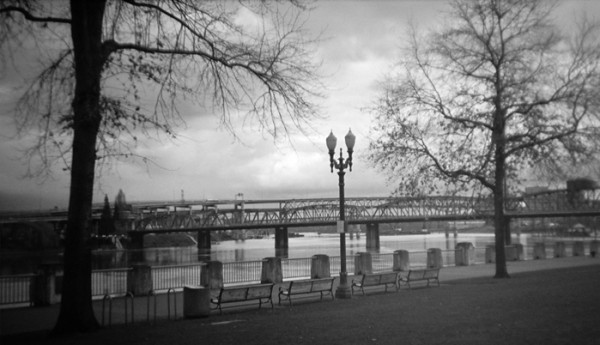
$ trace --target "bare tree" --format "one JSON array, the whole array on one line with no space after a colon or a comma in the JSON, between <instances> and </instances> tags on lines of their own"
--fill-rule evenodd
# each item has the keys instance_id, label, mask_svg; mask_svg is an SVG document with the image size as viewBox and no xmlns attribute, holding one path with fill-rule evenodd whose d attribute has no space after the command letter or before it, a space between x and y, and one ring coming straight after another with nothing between
<instances>
[{"instance_id":1,"label":"bare tree","mask_svg":"<svg viewBox=\"0 0 600 345\"><path fill-rule=\"evenodd\" d=\"M60 314L54 332L59 333L94 330L98 325L91 306L90 221L94 181L98 161L116 155L127 154L139 135L159 133L173 136L175 127L183 121L177 106L179 100L195 102L220 115L223 125L233 131L232 118L237 115L260 124L261 128L274 136L285 135L293 129L303 129L317 113L313 97L319 96L320 86L316 72L318 67L311 54L311 42L302 31L307 8L300 2L251 2L124 0L59 1L7 0L0 5L0 44L3 62L18 61L21 46L36 46L44 67L26 90L15 109L21 128L38 127L39 139L30 153L42 158L42 169L46 169L59 160L71 173L67 232L64 257L64 279ZM148 100L153 100L153 106L143 107Z\"/></svg>"},{"instance_id":2,"label":"bare tree","mask_svg":"<svg viewBox=\"0 0 600 345\"><path fill-rule=\"evenodd\" d=\"M493 195L496 259L496 278L508 277L504 246L510 239L504 205L507 179L518 182L519 172L531 167L558 167L567 160L571 164L587 162L593 157L597 158L600 119L597 92L600 82L599 26L582 19L574 35L558 29L551 20L556 4L543 0L483 0L473 1L452 1L448 22L440 29L420 38L413 27L410 43L399 66L382 84L382 91L372 109L376 116L375 137L370 147L370 157L373 163L399 182L398 193L433 192L436 188L452 186L461 190L483 189Z\"/></svg>"}]
</instances>

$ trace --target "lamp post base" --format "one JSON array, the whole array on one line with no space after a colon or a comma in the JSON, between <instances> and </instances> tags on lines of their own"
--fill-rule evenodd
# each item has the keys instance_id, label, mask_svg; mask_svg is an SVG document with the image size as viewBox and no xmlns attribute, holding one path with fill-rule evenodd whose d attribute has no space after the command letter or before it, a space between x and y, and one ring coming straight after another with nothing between
<instances>
[{"instance_id":1,"label":"lamp post base","mask_svg":"<svg viewBox=\"0 0 600 345\"><path fill-rule=\"evenodd\" d=\"M335 294L335 298L342 299L349 299L352 297L352 293L351 288L348 284L347 281L347 273L341 273L340 276L340 283L336 289Z\"/></svg>"},{"instance_id":2,"label":"lamp post base","mask_svg":"<svg viewBox=\"0 0 600 345\"><path fill-rule=\"evenodd\" d=\"M338 286L335 292L335 298L338 299L350 299L352 296L351 288L350 287L346 285L347 286Z\"/></svg>"}]
</instances>

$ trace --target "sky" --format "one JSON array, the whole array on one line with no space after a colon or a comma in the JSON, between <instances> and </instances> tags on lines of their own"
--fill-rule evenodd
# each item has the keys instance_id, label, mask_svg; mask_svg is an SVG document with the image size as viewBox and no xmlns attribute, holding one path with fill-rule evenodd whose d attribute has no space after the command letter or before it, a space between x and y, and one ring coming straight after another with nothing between
<instances>
[{"instance_id":1,"label":"sky","mask_svg":"<svg viewBox=\"0 0 600 345\"><path fill-rule=\"evenodd\" d=\"M440 11L446 8L448 2L443 0L391 1L317 1L305 27L314 34L323 32L323 40L318 44L315 57L323 62L321 74L325 75L326 97L320 104L325 119L312 123L315 132L308 135L293 135L289 141L278 141L259 133L251 126L238 126L237 139L220 127L217 117L193 116L196 110L191 107L184 107L186 126L178 129L178 140L142 140L138 149L140 153L148 156L155 164L145 165L136 161L116 162L96 177L94 202L101 202L106 194L112 203L121 188L129 201L174 201L178 200L233 199L241 192L246 200L277 199L294 199L320 197L338 197L338 176L330 171L325 139L331 130L337 137L339 146L350 127L356 136L353 170L345 175L345 196L388 196L395 188L387 183L386 176L372 167L366 158L372 117L363 109L377 98L377 84L398 59L400 48L405 40L407 24L411 19L421 28L432 28L444 18ZM14 136L14 123L8 104L15 98L13 80L0 80L0 210L66 208L68 204L69 174L57 167L53 172L52 178L44 180L24 178L28 166L21 160L25 141ZM600 1L565 1L560 4L561 18L565 24L581 9L594 13L600 13Z\"/></svg>"}]
</instances>

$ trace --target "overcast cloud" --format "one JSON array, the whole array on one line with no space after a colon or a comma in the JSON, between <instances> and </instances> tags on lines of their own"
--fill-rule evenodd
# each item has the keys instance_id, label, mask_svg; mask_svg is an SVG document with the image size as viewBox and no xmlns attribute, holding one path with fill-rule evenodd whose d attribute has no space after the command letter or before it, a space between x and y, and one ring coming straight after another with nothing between
<instances>
[{"instance_id":1,"label":"overcast cloud","mask_svg":"<svg viewBox=\"0 0 600 345\"><path fill-rule=\"evenodd\" d=\"M143 139L138 152L151 158L153 163L146 165L136 161L118 162L102 172L95 189L95 202L101 202L106 194L112 202L121 188L129 201L166 200L180 200L182 191L186 200L212 199L233 199L236 194L243 193L246 199L337 197L337 175L330 172L325 140L331 129L342 145L344 136L351 127L357 138L353 171L346 175L346 196L384 196L390 194L394 186L387 186L385 177L370 167L365 159L371 117L361 109L374 99L377 83L397 58L408 21L413 20L422 30L436 25L444 18L437 14L446 7L447 1L318 1L307 25L315 33L323 31L324 40L318 46L317 57L323 60L323 72L329 92L322 105L323 112L327 119L313 123L316 133L307 136L293 135L291 142L278 142L248 126L238 128L239 141L221 127L216 117L203 115L201 110L183 106L182 111L187 123L186 127L179 130L177 141L159 141ZM66 172L55 170L53 179L40 184L38 180L22 179L28 168L18 159L25 140L14 138L14 125L10 118L10 104L14 99L12 76L2 76L0 83L0 196L0 210L28 208L32 209L63 208L67 206L69 180ZM573 12L585 7L590 13L600 13L600 1L564 1L561 8L565 22L573 18Z\"/></svg>"}]
</instances>

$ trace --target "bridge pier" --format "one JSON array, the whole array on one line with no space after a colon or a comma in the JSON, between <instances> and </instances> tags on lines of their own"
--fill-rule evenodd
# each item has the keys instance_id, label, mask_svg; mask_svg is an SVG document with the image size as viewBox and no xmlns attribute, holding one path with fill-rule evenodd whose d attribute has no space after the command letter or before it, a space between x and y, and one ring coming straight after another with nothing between
<instances>
[{"instance_id":1,"label":"bridge pier","mask_svg":"<svg viewBox=\"0 0 600 345\"><path fill-rule=\"evenodd\" d=\"M275 227L275 248L277 257L288 257L289 243L288 227Z\"/></svg>"},{"instance_id":2,"label":"bridge pier","mask_svg":"<svg viewBox=\"0 0 600 345\"><path fill-rule=\"evenodd\" d=\"M130 257L130 261L134 263L142 262L144 261L143 248L144 250L143 239L144 235L145 234L131 231L128 234L130 241L129 245Z\"/></svg>"},{"instance_id":3,"label":"bridge pier","mask_svg":"<svg viewBox=\"0 0 600 345\"><path fill-rule=\"evenodd\" d=\"M210 254L211 248L211 240L210 231L198 231L197 234L197 242L198 254Z\"/></svg>"},{"instance_id":4,"label":"bridge pier","mask_svg":"<svg viewBox=\"0 0 600 345\"><path fill-rule=\"evenodd\" d=\"M367 223L366 226L366 246L367 250L376 250L380 249L379 224L375 223Z\"/></svg>"}]
</instances>

